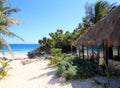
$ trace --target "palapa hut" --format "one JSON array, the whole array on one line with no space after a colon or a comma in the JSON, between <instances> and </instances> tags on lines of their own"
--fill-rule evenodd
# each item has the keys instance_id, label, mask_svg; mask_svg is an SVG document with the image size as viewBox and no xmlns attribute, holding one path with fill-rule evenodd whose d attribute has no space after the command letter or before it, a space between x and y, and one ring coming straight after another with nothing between
<instances>
[{"instance_id":1,"label":"palapa hut","mask_svg":"<svg viewBox=\"0 0 120 88\"><path fill-rule=\"evenodd\" d=\"M112 58L112 47L114 46L118 47L118 56L120 56L119 54L120 38L120 6L117 7L111 10L107 15L94 25L89 28L79 39L75 41L73 45L77 46L80 45L89 46L87 45L94 46L104 46L104 56L107 61L108 58Z\"/></svg>"}]
</instances>

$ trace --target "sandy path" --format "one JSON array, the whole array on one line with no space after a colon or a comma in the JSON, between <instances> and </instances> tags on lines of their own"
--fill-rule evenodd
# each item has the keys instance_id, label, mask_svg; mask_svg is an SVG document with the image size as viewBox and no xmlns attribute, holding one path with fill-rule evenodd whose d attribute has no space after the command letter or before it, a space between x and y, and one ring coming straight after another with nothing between
<instances>
[{"instance_id":1,"label":"sandy path","mask_svg":"<svg viewBox=\"0 0 120 88\"><path fill-rule=\"evenodd\" d=\"M22 65L21 62L23 60L14 60L10 62L10 65L13 69L8 72L9 75L4 78L5 79L0 80L0 88L95 88L91 86L91 82L93 82L93 80L92 79L82 80L75 81L71 81L64 83L62 83L62 84L58 82L58 79L54 78L53 77L56 71L56 69L49 68L48 63L48 61L39 60L38 62L38 60L26 65ZM115 87L113 88L118 88L116 84L116 83L118 84L120 83L120 79L119 81L114 81L114 85ZM98 77L96 78L102 81L105 81L106 80L105 78ZM120 86L119 84L118 86ZM95 87L97 88L99 87Z\"/></svg>"},{"instance_id":2,"label":"sandy path","mask_svg":"<svg viewBox=\"0 0 120 88\"><path fill-rule=\"evenodd\" d=\"M0 81L0 88L60 88L59 84L55 85L57 84L54 85L56 87L53 87L53 84L57 81L57 79L53 80L53 77L52 79L54 72L55 74L56 70L51 68L47 68L48 66L48 61L38 61L31 63L27 65L23 65L19 62L21 62L21 60L15 60L11 62L10 65L13 69L8 72L8 76L4 78L4 79ZM67 87L66 87L65 86L61 88L63 88L70 88L68 84Z\"/></svg>"}]
</instances>

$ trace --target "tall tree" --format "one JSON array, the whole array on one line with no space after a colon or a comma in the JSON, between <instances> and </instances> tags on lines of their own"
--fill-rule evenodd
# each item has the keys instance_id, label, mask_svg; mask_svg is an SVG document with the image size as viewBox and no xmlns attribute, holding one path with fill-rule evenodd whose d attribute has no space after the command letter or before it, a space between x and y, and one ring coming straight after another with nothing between
<instances>
[{"instance_id":1,"label":"tall tree","mask_svg":"<svg viewBox=\"0 0 120 88\"><path fill-rule=\"evenodd\" d=\"M114 4L109 4L107 1L99 0L94 4L86 4L85 8L86 10L86 16L89 20L90 25L91 24L94 24L100 20L102 18L110 11L111 11L111 9L116 5Z\"/></svg>"},{"instance_id":2,"label":"tall tree","mask_svg":"<svg viewBox=\"0 0 120 88\"><path fill-rule=\"evenodd\" d=\"M52 33L49 33L50 37L54 40L55 46L55 48L62 48L63 35L63 30L61 29L56 29L58 30L54 33L50 32Z\"/></svg>"},{"instance_id":3,"label":"tall tree","mask_svg":"<svg viewBox=\"0 0 120 88\"><path fill-rule=\"evenodd\" d=\"M19 24L20 22L21 21L14 18L8 17L12 14L11 13L19 11L19 9L15 8L11 8L9 3L7 2L5 1L7 0L0 0L0 48L3 49L3 45L6 45L8 49L9 49L11 54L13 55L11 47L9 45L5 39L4 37L3 39L3 35L7 36L8 37L16 37L20 39L20 40L24 40L23 39L14 33L8 30L10 29L7 29L11 26L16 25L14 24Z\"/></svg>"}]
</instances>

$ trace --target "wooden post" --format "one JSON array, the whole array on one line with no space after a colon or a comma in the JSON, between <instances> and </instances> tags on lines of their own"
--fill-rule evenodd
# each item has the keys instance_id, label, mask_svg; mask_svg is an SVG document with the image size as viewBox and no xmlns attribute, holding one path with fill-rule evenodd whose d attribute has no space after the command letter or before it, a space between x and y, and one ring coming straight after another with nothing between
<instances>
[{"instance_id":1,"label":"wooden post","mask_svg":"<svg viewBox=\"0 0 120 88\"><path fill-rule=\"evenodd\" d=\"M103 58L105 58L105 47L103 45Z\"/></svg>"},{"instance_id":2,"label":"wooden post","mask_svg":"<svg viewBox=\"0 0 120 88\"><path fill-rule=\"evenodd\" d=\"M94 47L92 45L92 56L94 60Z\"/></svg>"},{"instance_id":3,"label":"wooden post","mask_svg":"<svg viewBox=\"0 0 120 88\"><path fill-rule=\"evenodd\" d=\"M112 56L110 55L111 53L110 49L111 51L111 47L106 46L106 63L108 66L108 59Z\"/></svg>"},{"instance_id":4,"label":"wooden post","mask_svg":"<svg viewBox=\"0 0 120 88\"><path fill-rule=\"evenodd\" d=\"M108 60L110 55L109 54L109 47L105 46L106 54L106 56L105 61L108 66Z\"/></svg>"},{"instance_id":5,"label":"wooden post","mask_svg":"<svg viewBox=\"0 0 120 88\"><path fill-rule=\"evenodd\" d=\"M82 48L83 60L84 62L84 46L82 44Z\"/></svg>"},{"instance_id":6,"label":"wooden post","mask_svg":"<svg viewBox=\"0 0 120 88\"><path fill-rule=\"evenodd\" d=\"M103 46L103 56L106 63L108 66L108 47L107 46Z\"/></svg>"},{"instance_id":7,"label":"wooden post","mask_svg":"<svg viewBox=\"0 0 120 88\"><path fill-rule=\"evenodd\" d=\"M99 47L97 47L97 56L100 57L99 52Z\"/></svg>"},{"instance_id":8,"label":"wooden post","mask_svg":"<svg viewBox=\"0 0 120 88\"><path fill-rule=\"evenodd\" d=\"M87 60L88 58L88 45L87 47Z\"/></svg>"},{"instance_id":9,"label":"wooden post","mask_svg":"<svg viewBox=\"0 0 120 88\"><path fill-rule=\"evenodd\" d=\"M120 57L119 46L118 47L118 57Z\"/></svg>"},{"instance_id":10,"label":"wooden post","mask_svg":"<svg viewBox=\"0 0 120 88\"><path fill-rule=\"evenodd\" d=\"M111 59L113 58L113 50L112 46L110 47L108 47L108 58Z\"/></svg>"},{"instance_id":11,"label":"wooden post","mask_svg":"<svg viewBox=\"0 0 120 88\"><path fill-rule=\"evenodd\" d=\"M79 49L79 59L80 57L80 47Z\"/></svg>"},{"instance_id":12,"label":"wooden post","mask_svg":"<svg viewBox=\"0 0 120 88\"><path fill-rule=\"evenodd\" d=\"M80 49L78 45L76 51L77 49L77 55L80 59Z\"/></svg>"}]
</instances>

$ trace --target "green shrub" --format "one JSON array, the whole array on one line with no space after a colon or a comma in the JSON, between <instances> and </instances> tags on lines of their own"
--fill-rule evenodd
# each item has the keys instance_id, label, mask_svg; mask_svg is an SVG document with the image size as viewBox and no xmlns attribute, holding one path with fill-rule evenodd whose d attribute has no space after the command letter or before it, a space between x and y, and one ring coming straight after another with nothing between
<instances>
[{"instance_id":1,"label":"green shrub","mask_svg":"<svg viewBox=\"0 0 120 88\"><path fill-rule=\"evenodd\" d=\"M67 56L69 55L63 54L60 56L62 60L63 59L66 57L69 57Z\"/></svg>"},{"instance_id":2,"label":"green shrub","mask_svg":"<svg viewBox=\"0 0 120 88\"><path fill-rule=\"evenodd\" d=\"M50 61L51 66L52 65L56 65L57 63L57 58L53 57Z\"/></svg>"},{"instance_id":3,"label":"green shrub","mask_svg":"<svg viewBox=\"0 0 120 88\"><path fill-rule=\"evenodd\" d=\"M62 53L62 49L56 48L52 48L50 51L52 56L60 56Z\"/></svg>"},{"instance_id":4,"label":"green shrub","mask_svg":"<svg viewBox=\"0 0 120 88\"><path fill-rule=\"evenodd\" d=\"M9 65L8 62L3 62L5 61L0 60L1 67L0 72L0 79L1 79L5 76L7 75L7 71L6 67Z\"/></svg>"},{"instance_id":5,"label":"green shrub","mask_svg":"<svg viewBox=\"0 0 120 88\"><path fill-rule=\"evenodd\" d=\"M61 58L62 54L62 49L56 48L52 48L51 51L51 55L47 57L50 59L50 64L53 66L55 66L61 61L62 57Z\"/></svg>"},{"instance_id":6,"label":"green shrub","mask_svg":"<svg viewBox=\"0 0 120 88\"><path fill-rule=\"evenodd\" d=\"M53 67L56 66L57 66L57 64L61 61L61 57L55 56L50 56L51 60L50 58L50 63Z\"/></svg>"},{"instance_id":7,"label":"green shrub","mask_svg":"<svg viewBox=\"0 0 120 88\"><path fill-rule=\"evenodd\" d=\"M97 64L89 60L87 60L83 61L85 62L81 61L81 64L77 66L79 67L78 71L78 75L80 75L77 77L82 78L88 78L93 76L96 75L97 69Z\"/></svg>"},{"instance_id":8,"label":"green shrub","mask_svg":"<svg viewBox=\"0 0 120 88\"><path fill-rule=\"evenodd\" d=\"M51 60L56 57L49 55L47 58L47 59Z\"/></svg>"},{"instance_id":9,"label":"green shrub","mask_svg":"<svg viewBox=\"0 0 120 88\"><path fill-rule=\"evenodd\" d=\"M89 60L86 60L84 61L78 57L74 56L69 56L71 57L67 57L65 58L61 61L60 62L58 65L58 70L56 74L56 76L60 77L64 77L68 80L71 79L86 78L91 77L95 75L97 70L97 64Z\"/></svg>"}]
</instances>

